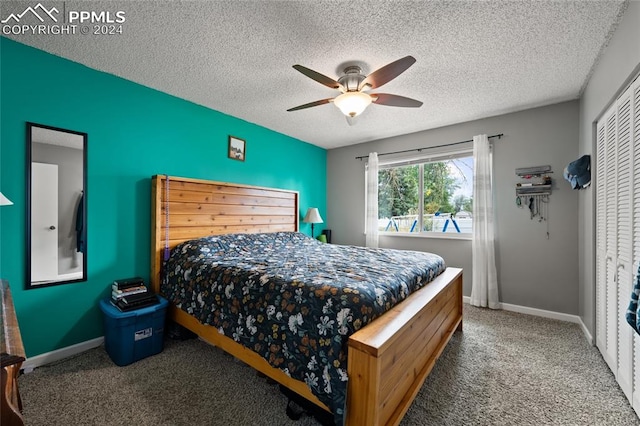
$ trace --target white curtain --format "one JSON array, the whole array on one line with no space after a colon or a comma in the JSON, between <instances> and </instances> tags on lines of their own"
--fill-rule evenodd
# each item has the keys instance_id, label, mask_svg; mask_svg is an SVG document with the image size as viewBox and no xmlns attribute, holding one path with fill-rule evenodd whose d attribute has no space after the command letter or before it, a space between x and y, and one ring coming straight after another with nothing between
<instances>
[{"instance_id":1,"label":"white curtain","mask_svg":"<svg viewBox=\"0 0 640 426\"><path fill-rule=\"evenodd\" d=\"M493 201L492 186L492 159L489 142L487 135L479 135L473 137L474 169L473 217L472 264L472 288L470 305L499 309L497 277L495 262Z\"/></svg>"},{"instance_id":2,"label":"white curtain","mask_svg":"<svg viewBox=\"0 0 640 426\"><path fill-rule=\"evenodd\" d=\"M378 231L378 158L376 151L369 154L367 174L367 179L366 218L366 246L369 247L378 248L378 242L379 238Z\"/></svg>"}]
</instances>

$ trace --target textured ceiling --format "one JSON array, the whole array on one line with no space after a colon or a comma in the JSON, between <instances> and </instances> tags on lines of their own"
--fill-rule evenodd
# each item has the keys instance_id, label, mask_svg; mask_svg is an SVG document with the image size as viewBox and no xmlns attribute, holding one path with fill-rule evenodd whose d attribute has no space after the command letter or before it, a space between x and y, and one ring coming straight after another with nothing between
<instances>
[{"instance_id":1,"label":"textured ceiling","mask_svg":"<svg viewBox=\"0 0 640 426\"><path fill-rule=\"evenodd\" d=\"M578 98L598 57L626 8L624 1L321 1L240 1L106 2L40 1L46 7L56 6L63 14L73 10L126 12L121 35L8 35L12 39L257 124L325 148L343 146L398 135ZM359 64L366 74L408 54L418 61L401 75L378 91L415 98L425 103L420 109L371 105L351 127L333 104L288 113L287 108L340 94L296 72L291 65L300 64L336 79L346 64ZM3 20L36 2L2 2L0 12ZM31 18L24 15L22 24Z\"/></svg>"}]
</instances>

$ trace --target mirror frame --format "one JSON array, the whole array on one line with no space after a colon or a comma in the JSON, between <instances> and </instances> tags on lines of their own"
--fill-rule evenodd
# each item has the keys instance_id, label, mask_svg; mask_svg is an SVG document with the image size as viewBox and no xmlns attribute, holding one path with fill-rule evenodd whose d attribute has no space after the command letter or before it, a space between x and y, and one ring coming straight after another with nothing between
<instances>
[{"instance_id":1,"label":"mirror frame","mask_svg":"<svg viewBox=\"0 0 640 426\"><path fill-rule=\"evenodd\" d=\"M26 266L25 271L25 287L27 290L47 287L64 284L82 282L87 281L88 270L87 269L87 255L88 251L87 242L87 207L88 203L87 170L87 149L88 135L87 133L30 122L26 122L26 207L25 211L26 227L26 251L25 262ZM60 132L68 133L81 136L83 140L83 205L84 234L85 244L82 262L83 277L78 279L54 281L40 284L32 284L31 279L31 220L32 172L32 128L37 127Z\"/></svg>"}]
</instances>

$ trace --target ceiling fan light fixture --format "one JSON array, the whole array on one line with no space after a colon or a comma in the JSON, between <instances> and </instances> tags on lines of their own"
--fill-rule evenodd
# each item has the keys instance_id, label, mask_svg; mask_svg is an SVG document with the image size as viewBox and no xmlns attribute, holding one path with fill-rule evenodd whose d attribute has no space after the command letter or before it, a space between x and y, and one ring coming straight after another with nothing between
<instances>
[{"instance_id":1,"label":"ceiling fan light fixture","mask_svg":"<svg viewBox=\"0 0 640 426\"><path fill-rule=\"evenodd\" d=\"M364 93L363 90L377 89L397 77L409 68L416 60L411 56L406 56L378 69L367 76L363 75L361 67L355 65L347 66L344 70L344 74L337 81L333 79L301 65L294 65L293 68L308 77L321 84L330 88L339 90L341 94L335 98L329 98L304 104L287 110L288 111L296 111L333 102L346 117L349 125L355 124L355 119L372 103L395 107L406 107L417 108L421 106L422 102L406 97L390 94L380 93L372 94Z\"/></svg>"},{"instance_id":2,"label":"ceiling fan light fixture","mask_svg":"<svg viewBox=\"0 0 640 426\"><path fill-rule=\"evenodd\" d=\"M342 93L334 99L334 104L341 110L344 115L351 117L357 116L363 112L372 101L371 95L356 91Z\"/></svg>"}]
</instances>

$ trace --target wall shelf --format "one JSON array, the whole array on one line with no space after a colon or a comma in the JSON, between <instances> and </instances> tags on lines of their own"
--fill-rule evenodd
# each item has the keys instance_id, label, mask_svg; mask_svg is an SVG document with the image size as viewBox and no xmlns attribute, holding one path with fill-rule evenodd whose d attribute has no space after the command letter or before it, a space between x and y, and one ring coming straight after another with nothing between
<instances>
[{"instance_id":1,"label":"wall shelf","mask_svg":"<svg viewBox=\"0 0 640 426\"><path fill-rule=\"evenodd\" d=\"M516 175L524 178L535 177L540 177L553 172L550 165L546 165L542 166L538 166L519 168L515 170Z\"/></svg>"},{"instance_id":2,"label":"wall shelf","mask_svg":"<svg viewBox=\"0 0 640 426\"><path fill-rule=\"evenodd\" d=\"M546 238L550 239L548 218L549 212L549 197L552 192L552 186L553 182L549 174L553 173L550 165L538 166L519 168L515 170L516 175L522 180L515 185L516 197L516 205L520 208L529 210L531 220L537 219L538 222L546 222Z\"/></svg>"},{"instance_id":3,"label":"wall shelf","mask_svg":"<svg viewBox=\"0 0 640 426\"><path fill-rule=\"evenodd\" d=\"M537 195L550 195L552 191L552 180L549 174L553 173L550 165L544 165L542 166L538 166L519 168L515 170L516 175L522 179L522 181L516 184L516 196Z\"/></svg>"},{"instance_id":4,"label":"wall shelf","mask_svg":"<svg viewBox=\"0 0 640 426\"><path fill-rule=\"evenodd\" d=\"M525 184L526 185L517 184L516 189L516 195L520 196L529 195L550 195L552 191L551 188L552 184L533 184L529 185Z\"/></svg>"}]
</instances>

